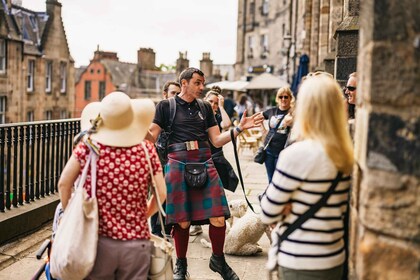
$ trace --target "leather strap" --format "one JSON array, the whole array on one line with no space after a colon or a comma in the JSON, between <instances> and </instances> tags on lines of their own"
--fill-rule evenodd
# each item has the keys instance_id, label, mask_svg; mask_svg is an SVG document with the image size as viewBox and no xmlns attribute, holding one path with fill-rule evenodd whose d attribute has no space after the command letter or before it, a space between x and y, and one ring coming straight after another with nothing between
<instances>
[{"instance_id":1,"label":"leather strap","mask_svg":"<svg viewBox=\"0 0 420 280\"><path fill-rule=\"evenodd\" d=\"M208 142L206 141L189 141L187 142L171 144L168 148L168 153L179 152L177 151L196 150L202 148L210 148L210 146Z\"/></svg>"},{"instance_id":2,"label":"leather strap","mask_svg":"<svg viewBox=\"0 0 420 280\"><path fill-rule=\"evenodd\" d=\"M230 133L231 138L234 149L235 159L238 171L238 175L241 185L244 195L246 201L250 209L255 213L253 206L251 204L248 199L246 195L244 186L243 179L239 162L236 140L234 136L234 129L232 129L231 128Z\"/></svg>"}]
</instances>

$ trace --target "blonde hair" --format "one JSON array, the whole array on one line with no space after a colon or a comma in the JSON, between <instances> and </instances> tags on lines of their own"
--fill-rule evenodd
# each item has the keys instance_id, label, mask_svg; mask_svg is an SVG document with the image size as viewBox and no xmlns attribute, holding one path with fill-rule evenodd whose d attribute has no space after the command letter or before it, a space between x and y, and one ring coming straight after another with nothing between
<instances>
[{"instance_id":1,"label":"blonde hair","mask_svg":"<svg viewBox=\"0 0 420 280\"><path fill-rule=\"evenodd\" d=\"M290 103L290 107L291 109L294 108L295 102L295 98L290 88L288 87L283 87L279 89L276 94L276 102L279 107L280 103L280 102L278 98L281 94L286 93L289 97L291 99Z\"/></svg>"},{"instance_id":2,"label":"blonde hair","mask_svg":"<svg viewBox=\"0 0 420 280\"><path fill-rule=\"evenodd\" d=\"M342 94L339 84L331 78L325 75L318 75L316 76L308 77L302 84L299 90L295 114L296 119L294 128L296 127L299 138L304 139L313 139L322 143L328 156L333 162L337 169L345 174L350 174L354 162L353 151L353 146L347 126L347 117L345 109L345 105L342 101Z\"/></svg>"}]
</instances>

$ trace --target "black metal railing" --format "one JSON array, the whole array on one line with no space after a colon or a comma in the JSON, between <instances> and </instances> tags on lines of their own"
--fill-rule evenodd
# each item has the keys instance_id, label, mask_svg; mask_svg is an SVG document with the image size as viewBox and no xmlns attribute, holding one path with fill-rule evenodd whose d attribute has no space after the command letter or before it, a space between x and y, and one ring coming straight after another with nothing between
<instances>
[{"instance_id":1,"label":"black metal railing","mask_svg":"<svg viewBox=\"0 0 420 280\"><path fill-rule=\"evenodd\" d=\"M80 124L79 119L68 119L64 120L9 124L0 125L0 212L23 205L57 192L57 183L62 170L71 153L73 145L73 139L80 129Z\"/></svg>"}]
</instances>

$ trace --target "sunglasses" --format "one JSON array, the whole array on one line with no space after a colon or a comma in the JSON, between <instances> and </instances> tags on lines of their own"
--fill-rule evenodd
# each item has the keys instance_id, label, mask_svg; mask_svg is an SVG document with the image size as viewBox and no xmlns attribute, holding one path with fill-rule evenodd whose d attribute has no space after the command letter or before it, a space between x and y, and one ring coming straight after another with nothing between
<instances>
[{"instance_id":1,"label":"sunglasses","mask_svg":"<svg viewBox=\"0 0 420 280\"><path fill-rule=\"evenodd\" d=\"M356 89L356 87L350 86L345 87L347 88L347 90L351 91L355 91Z\"/></svg>"},{"instance_id":2,"label":"sunglasses","mask_svg":"<svg viewBox=\"0 0 420 280\"><path fill-rule=\"evenodd\" d=\"M285 100L289 99L289 96L279 96L278 99L285 99Z\"/></svg>"}]
</instances>

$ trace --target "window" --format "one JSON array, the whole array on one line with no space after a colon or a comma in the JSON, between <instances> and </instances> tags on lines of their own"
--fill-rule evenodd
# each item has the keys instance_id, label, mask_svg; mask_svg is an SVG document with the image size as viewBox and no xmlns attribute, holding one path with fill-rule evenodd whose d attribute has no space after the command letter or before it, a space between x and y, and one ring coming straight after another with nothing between
<instances>
[{"instance_id":1,"label":"window","mask_svg":"<svg viewBox=\"0 0 420 280\"><path fill-rule=\"evenodd\" d=\"M91 81L85 81L84 95L84 99L86 100L90 100L91 98Z\"/></svg>"},{"instance_id":2,"label":"window","mask_svg":"<svg viewBox=\"0 0 420 280\"><path fill-rule=\"evenodd\" d=\"M35 64L35 60L28 60L27 77L27 91L29 92L33 92L34 90L34 82Z\"/></svg>"},{"instance_id":3,"label":"window","mask_svg":"<svg viewBox=\"0 0 420 280\"><path fill-rule=\"evenodd\" d=\"M0 96L0 124L4 124L6 121L6 103L7 99L6 96Z\"/></svg>"},{"instance_id":4,"label":"window","mask_svg":"<svg viewBox=\"0 0 420 280\"><path fill-rule=\"evenodd\" d=\"M255 14L255 2L253 1L251 2L250 3L250 9L249 7L250 11L250 14L253 15Z\"/></svg>"},{"instance_id":5,"label":"window","mask_svg":"<svg viewBox=\"0 0 420 280\"><path fill-rule=\"evenodd\" d=\"M0 73L5 73L6 71L6 45L5 40L1 39L0 40Z\"/></svg>"},{"instance_id":6,"label":"window","mask_svg":"<svg viewBox=\"0 0 420 280\"><path fill-rule=\"evenodd\" d=\"M27 114L27 121L29 122L33 122L34 120L34 112L32 111L28 111Z\"/></svg>"},{"instance_id":7,"label":"window","mask_svg":"<svg viewBox=\"0 0 420 280\"><path fill-rule=\"evenodd\" d=\"M251 36L249 37L248 38L248 58L253 58L253 53L254 41L252 36Z\"/></svg>"},{"instance_id":8,"label":"window","mask_svg":"<svg viewBox=\"0 0 420 280\"><path fill-rule=\"evenodd\" d=\"M105 91L106 85L105 81L100 81L99 84L99 100L101 101L105 96Z\"/></svg>"},{"instance_id":9,"label":"window","mask_svg":"<svg viewBox=\"0 0 420 280\"><path fill-rule=\"evenodd\" d=\"M263 0L263 4L261 10L262 15L268 15L269 11L269 0Z\"/></svg>"},{"instance_id":10,"label":"window","mask_svg":"<svg viewBox=\"0 0 420 280\"><path fill-rule=\"evenodd\" d=\"M261 58L264 58L268 57L269 52L268 45L268 34L265 34L261 35Z\"/></svg>"},{"instance_id":11,"label":"window","mask_svg":"<svg viewBox=\"0 0 420 280\"><path fill-rule=\"evenodd\" d=\"M90 69L90 73L93 74L94 73L94 69Z\"/></svg>"},{"instance_id":12,"label":"window","mask_svg":"<svg viewBox=\"0 0 420 280\"><path fill-rule=\"evenodd\" d=\"M61 119L65 119L68 118L68 114L67 110L61 110L60 113L60 117Z\"/></svg>"},{"instance_id":13,"label":"window","mask_svg":"<svg viewBox=\"0 0 420 280\"><path fill-rule=\"evenodd\" d=\"M52 112L53 111L49 110L45 112L45 116L46 120L52 120Z\"/></svg>"},{"instance_id":14,"label":"window","mask_svg":"<svg viewBox=\"0 0 420 280\"><path fill-rule=\"evenodd\" d=\"M65 62L61 62L60 65L60 91L61 93L65 93L66 92L66 88L67 70L67 64Z\"/></svg>"},{"instance_id":15,"label":"window","mask_svg":"<svg viewBox=\"0 0 420 280\"><path fill-rule=\"evenodd\" d=\"M45 77L45 89L47 93L49 93L51 92L52 76L52 61L48 61L46 62Z\"/></svg>"}]
</instances>

